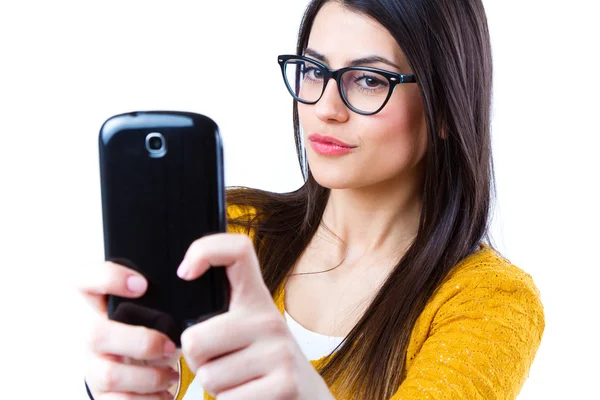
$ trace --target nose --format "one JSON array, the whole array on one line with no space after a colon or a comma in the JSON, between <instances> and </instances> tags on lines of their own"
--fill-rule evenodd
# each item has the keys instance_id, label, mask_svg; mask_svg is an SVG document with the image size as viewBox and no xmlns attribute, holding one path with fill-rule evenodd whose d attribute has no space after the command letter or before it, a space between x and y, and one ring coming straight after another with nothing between
<instances>
[{"instance_id":1,"label":"nose","mask_svg":"<svg viewBox=\"0 0 600 400\"><path fill-rule=\"evenodd\" d=\"M349 110L344 103L341 97L341 95L338 89L337 82L332 78L327 84L324 92L321 98L315 105L314 111L318 118L325 122L332 121L345 122L349 117Z\"/></svg>"}]
</instances>

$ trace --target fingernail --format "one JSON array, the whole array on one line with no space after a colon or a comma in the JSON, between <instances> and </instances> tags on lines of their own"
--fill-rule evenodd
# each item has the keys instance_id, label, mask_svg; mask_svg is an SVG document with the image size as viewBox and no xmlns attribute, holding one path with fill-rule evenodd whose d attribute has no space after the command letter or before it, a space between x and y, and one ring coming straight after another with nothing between
<instances>
[{"instance_id":1,"label":"fingernail","mask_svg":"<svg viewBox=\"0 0 600 400\"><path fill-rule=\"evenodd\" d=\"M147 283L145 279L139 276L134 275L127 277L126 285L128 290L134 293L140 293L145 291L147 287Z\"/></svg>"},{"instance_id":2,"label":"fingernail","mask_svg":"<svg viewBox=\"0 0 600 400\"><path fill-rule=\"evenodd\" d=\"M177 349L175 346L175 343L174 343L169 340L168 342L165 342L165 345L163 349L163 353L165 357L170 357L174 354Z\"/></svg>"},{"instance_id":3,"label":"fingernail","mask_svg":"<svg viewBox=\"0 0 600 400\"><path fill-rule=\"evenodd\" d=\"M180 278L184 279L186 276L188 272L188 264L186 260L184 259L181 263L179 267L178 266L177 274Z\"/></svg>"}]
</instances>

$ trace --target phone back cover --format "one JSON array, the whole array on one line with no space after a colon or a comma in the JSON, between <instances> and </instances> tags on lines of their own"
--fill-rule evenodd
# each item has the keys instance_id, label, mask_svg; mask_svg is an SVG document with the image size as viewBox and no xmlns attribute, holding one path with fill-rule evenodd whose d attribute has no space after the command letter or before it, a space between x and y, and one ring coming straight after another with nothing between
<instances>
[{"instance_id":1,"label":"phone back cover","mask_svg":"<svg viewBox=\"0 0 600 400\"><path fill-rule=\"evenodd\" d=\"M140 299L129 299L113 296L109 297L109 317L122 322L149 327L164 332L179 346L181 331L194 323L227 310L229 298L229 285L223 268L210 268L207 273L195 281L187 282L177 277L176 271L190 245L197 239L207 234L225 231L225 209L221 142L216 124L208 118L197 114L164 112L126 114L111 118L102 127L99 138L105 251L105 257L139 271L149 282L147 293ZM162 157L152 158L146 146L146 137L154 131L162 134L166 143L166 152Z\"/></svg>"}]
</instances>

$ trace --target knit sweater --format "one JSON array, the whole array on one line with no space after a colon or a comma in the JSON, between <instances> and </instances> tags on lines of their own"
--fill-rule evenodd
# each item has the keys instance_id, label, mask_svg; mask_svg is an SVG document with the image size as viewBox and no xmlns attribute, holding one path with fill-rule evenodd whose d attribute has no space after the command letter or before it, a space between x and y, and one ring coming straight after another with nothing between
<instances>
[{"instance_id":1,"label":"knit sweater","mask_svg":"<svg viewBox=\"0 0 600 400\"><path fill-rule=\"evenodd\" d=\"M541 340L545 325L543 306L540 300L540 294L530 275L512 264L488 246L482 245L478 251L470 255L454 266L429 300L412 329L405 365L405 379L390 400L421 399L515 399L527 377ZM194 376L182 358L180 390L177 400L181 400ZM275 292L273 299L280 312L284 314L285 282ZM318 370L323 366L329 356L309 361ZM335 397L337 388L335 383L329 388ZM231 208L227 211L232 216L240 212ZM205 393L205 400L213 400L209 394Z\"/></svg>"}]
</instances>

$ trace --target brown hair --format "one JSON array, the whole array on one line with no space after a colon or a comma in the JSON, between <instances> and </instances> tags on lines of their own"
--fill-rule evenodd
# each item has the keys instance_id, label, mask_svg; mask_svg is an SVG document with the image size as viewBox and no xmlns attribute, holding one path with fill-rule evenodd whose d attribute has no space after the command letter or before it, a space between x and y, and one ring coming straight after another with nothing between
<instances>
[{"instance_id":1,"label":"brown hair","mask_svg":"<svg viewBox=\"0 0 600 400\"><path fill-rule=\"evenodd\" d=\"M490 133L490 118L492 79L491 49L485 13L481 0L346 0L338 2L351 11L373 18L385 27L397 41L417 77L427 122L429 147L426 156L422 211L416 238L391 273L360 320L320 372L329 384L339 380L341 391L335 395L366 399L385 399L391 397L404 379L406 351L413 326L428 300L452 267L477 248L487 235L493 188L493 174ZM319 227L330 191L316 183L307 165L301 141L297 104L293 108L294 130L298 157L305 179L304 185L296 191L282 194L244 188L230 189L227 195L227 203L254 207L258 212L255 219L228 221L255 230L255 244L266 284L272 294L282 284ZM307 8L299 32L297 51L301 55L307 45L313 21L326 0L312 0Z\"/></svg>"}]
</instances>

